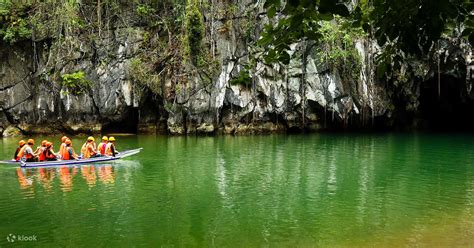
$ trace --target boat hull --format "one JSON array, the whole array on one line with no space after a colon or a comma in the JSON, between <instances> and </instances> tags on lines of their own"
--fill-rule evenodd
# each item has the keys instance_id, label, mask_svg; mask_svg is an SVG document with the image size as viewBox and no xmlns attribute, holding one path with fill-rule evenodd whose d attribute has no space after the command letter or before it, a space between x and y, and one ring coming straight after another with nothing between
<instances>
[{"instance_id":1,"label":"boat hull","mask_svg":"<svg viewBox=\"0 0 474 248\"><path fill-rule=\"evenodd\" d=\"M142 148L130 150L121 152L114 157L105 156L101 157L96 157L87 159L69 160L48 161L40 162L22 162L11 160L5 161L1 161L0 163L20 165L22 167L41 167L50 166L73 165L88 164L95 163L108 162L117 160L134 155L140 152Z\"/></svg>"}]
</instances>

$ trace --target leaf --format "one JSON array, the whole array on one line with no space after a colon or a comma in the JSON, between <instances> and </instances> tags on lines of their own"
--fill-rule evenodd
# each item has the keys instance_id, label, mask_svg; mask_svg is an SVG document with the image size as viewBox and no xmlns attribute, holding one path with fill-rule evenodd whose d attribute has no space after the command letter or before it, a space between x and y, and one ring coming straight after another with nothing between
<instances>
[{"instance_id":1,"label":"leaf","mask_svg":"<svg viewBox=\"0 0 474 248\"><path fill-rule=\"evenodd\" d=\"M279 58L279 62L280 60L283 64L288 65L290 61L290 55L285 51L284 51L280 54Z\"/></svg>"},{"instance_id":2,"label":"leaf","mask_svg":"<svg viewBox=\"0 0 474 248\"><path fill-rule=\"evenodd\" d=\"M274 17L276 13L276 8L273 6L269 8L267 14L268 18L270 18L270 19Z\"/></svg>"},{"instance_id":3,"label":"leaf","mask_svg":"<svg viewBox=\"0 0 474 248\"><path fill-rule=\"evenodd\" d=\"M387 64L385 62L381 62L377 67L376 70L376 74L378 78L383 78L385 74L387 71Z\"/></svg>"}]
</instances>

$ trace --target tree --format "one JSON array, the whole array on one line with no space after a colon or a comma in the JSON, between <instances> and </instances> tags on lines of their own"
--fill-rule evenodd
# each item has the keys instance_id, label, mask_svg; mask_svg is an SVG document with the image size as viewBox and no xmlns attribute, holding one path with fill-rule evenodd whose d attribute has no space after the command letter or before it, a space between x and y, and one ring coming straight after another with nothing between
<instances>
[{"instance_id":1,"label":"tree","mask_svg":"<svg viewBox=\"0 0 474 248\"><path fill-rule=\"evenodd\" d=\"M267 10L267 14L270 19L277 17L276 25L268 24L258 44L268 49L265 56L268 61L278 61L288 62L289 57L287 52L291 43L297 42L305 39L310 40L317 40L321 38L320 27L320 20L332 20L337 15L349 19L355 26L363 27L365 31L374 37L381 46L390 43L394 44L393 48L408 54L419 55L425 55L442 34L450 29L456 28L464 30L462 35L474 45L474 4L469 0L440 0L435 2L428 0L402 0L398 1L386 0L361 0L355 5L346 0L321 0L317 1L303 0L289 0L283 6L280 0L267 0L264 5Z\"/></svg>"}]
</instances>

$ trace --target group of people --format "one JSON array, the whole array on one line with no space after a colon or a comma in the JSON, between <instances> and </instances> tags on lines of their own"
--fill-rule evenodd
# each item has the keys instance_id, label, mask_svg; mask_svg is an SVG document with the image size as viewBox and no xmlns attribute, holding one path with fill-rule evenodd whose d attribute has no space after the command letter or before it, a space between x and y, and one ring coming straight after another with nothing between
<instances>
[{"instance_id":1,"label":"group of people","mask_svg":"<svg viewBox=\"0 0 474 248\"><path fill-rule=\"evenodd\" d=\"M40 146L38 146L33 152L33 148L35 143L34 139L28 139L27 142L20 140L19 145L15 152L13 159L17 161L33 162L37 162L63 160L68 160L106 156L114 156L118 153L115 148L115 138L111 137L103 136L99 145L96 145L94 137L90 136L81 148L81 155L77 155L73 148L71 139L65 136L61 137L61 144L57 153L54 151L52 142L45 140L42 141Z\"/></svg>"}]
</instances>

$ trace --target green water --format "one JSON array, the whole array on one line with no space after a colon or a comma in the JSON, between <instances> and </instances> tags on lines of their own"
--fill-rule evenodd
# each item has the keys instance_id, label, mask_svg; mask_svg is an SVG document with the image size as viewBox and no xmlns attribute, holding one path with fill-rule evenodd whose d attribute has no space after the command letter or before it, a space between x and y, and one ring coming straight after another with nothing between
<instances>
[{"instance_id":1,"label":"green water","mask_svg":"<svg viewBox=\"0 0 474 248\"><path fill-rule=\"evenodd\" d=\"M79 166L33 169L20 169L14 166L0 165L0 247L23 245L95 247L99 246L142 247L146 246L187 247L247 247L382 246L386 247L411 246L474 246L474 135L432 135L410 134L356 135L313 134L315 135L236 137L171 137L137 136L119 137L117 148L121 150L144 147L142 154L115 163ZM16 145L17 139L0 139L0 159L9 159ZM8 234L23 235L36 235L36 241L7 242ZM73 139L77 150L80 139Z\"/></svg>"}]
</instances>

